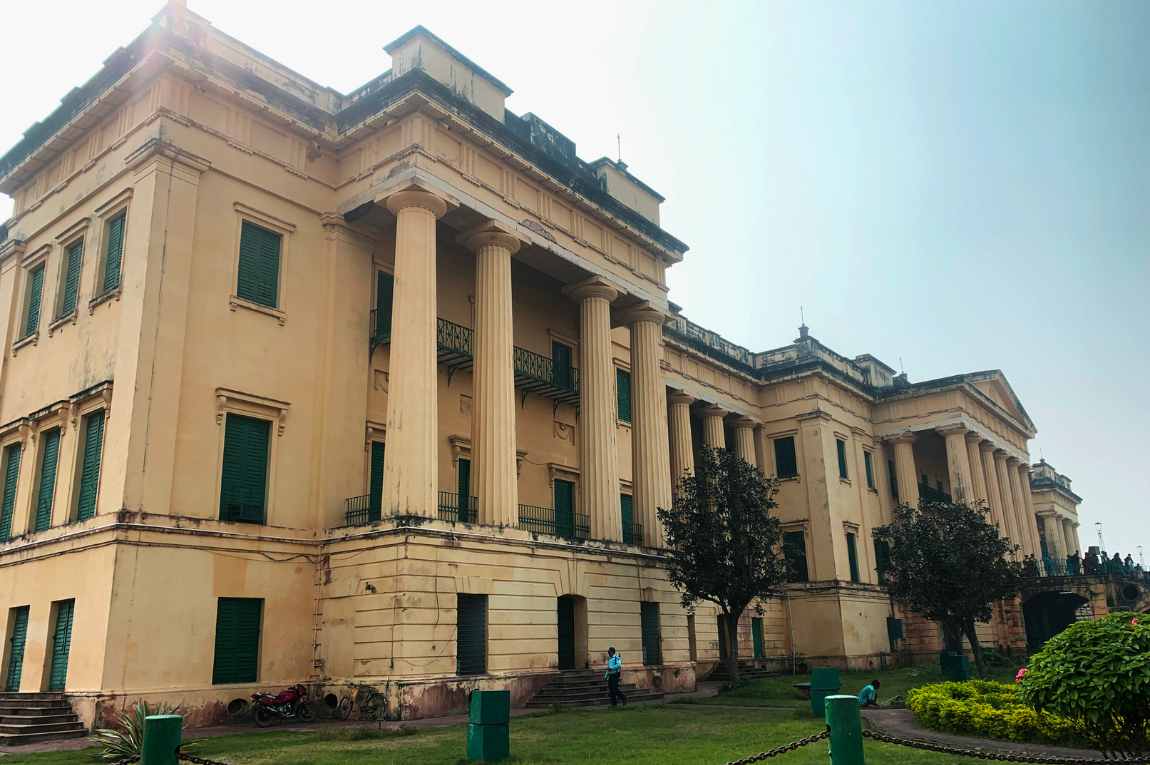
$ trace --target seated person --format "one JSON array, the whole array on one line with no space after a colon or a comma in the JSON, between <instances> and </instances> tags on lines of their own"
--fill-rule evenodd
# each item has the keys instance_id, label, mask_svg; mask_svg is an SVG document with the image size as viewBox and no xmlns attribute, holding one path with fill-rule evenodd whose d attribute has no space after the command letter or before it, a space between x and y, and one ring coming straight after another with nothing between
<instances>
[{"instance_id":1,"label":"seated person","mask_svg":"<svg viewBox=\"0 0 1150 765\"><path fill-rule=\"evenodd\" d=\"M860 707L878 707L876 690L881 686L880 680L873 680L869 685L865 686L859 694L858 699Z\"/></svg>"}]
</instances>

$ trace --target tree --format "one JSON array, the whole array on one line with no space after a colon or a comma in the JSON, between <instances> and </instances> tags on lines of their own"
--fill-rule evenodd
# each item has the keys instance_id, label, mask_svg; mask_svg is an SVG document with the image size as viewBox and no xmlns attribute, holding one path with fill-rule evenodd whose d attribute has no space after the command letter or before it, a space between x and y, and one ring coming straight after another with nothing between
<instances>
[{"instance_id":1,"label":"tree","mask_svg":"<svg viewBox=\"0 0 1150 765\"><path fill-rule=\"evenodd\" d=\"M1021 549L1007 538L1000 537L998 525L987 522L987 511L981 502L971 505L966 503L924 500L915 509L904 503L893 510L893 523L873 529L874 539L889 543L889 558L884 573L891 597L925 618L938 622L960 652L964 633L969 638L980 678L986 679L986 670L974 623L990 621L992 603L1020 594L1025 580L1023 563L1006 558Z\"/></svg>"},{"instance_id":2,"label":"tree","mask_svg":"<svg viewBox=\"0 0 1150 765\"><path fill-rule=\"evenodd\" d=\"M695 473L684 476L679 482L675 501L670 509L659 508L657 514L665 529L668 547L668 578L681 592L682 605L691 610L698 601L712 602L721 609L728 643L728 660L732 679L738 680L738 621L754 599L776 591L785 578L785 567L779 553L782 535L779 519L771 515L778 486L777 479L766 477L762 472L727 450L703 447ZM762 614L761 605L756 604L756 613Z\"/></svg>"}]
</instances>

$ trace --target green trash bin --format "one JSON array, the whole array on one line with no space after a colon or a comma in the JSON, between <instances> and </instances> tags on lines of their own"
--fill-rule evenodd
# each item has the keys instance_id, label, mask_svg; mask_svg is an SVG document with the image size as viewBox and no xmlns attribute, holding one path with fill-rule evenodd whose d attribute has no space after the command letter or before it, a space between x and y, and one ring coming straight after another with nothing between
<instances>
[{"instance_id":1,"label":"green trash bin","mask_svg":"<svg viewBox=\"0 0 1150 765\"><path fill-rule=\"evenodd\" d=\"M498 762L509 759L509 737L510 691L490 691L476 690L471 693L467 745L467 758L487 762Z\"/></svg>"},{"instance_id":2,"label":"green trash bin","mask_svg":"<svg viewBox=\"0 0 1150 765\"><path fill-rule=\"evenodd\" d=\"M969 659L966 655L959 656L955 655L949 660L949 677L952 682L964 682L970 680Z\"/></svg>"},{"instance_id":3,"label":"green trash bin","mask_svg":"<svg viewBox=\"0 0 1150 765\"><path fill-rule=\"evenodd\" d=\"M825 718L825 700L828 696L837 695L841 687L838 668L813 668L810 686L810 697L812 714L818 718Z\"/></svg>"}]
</instances>

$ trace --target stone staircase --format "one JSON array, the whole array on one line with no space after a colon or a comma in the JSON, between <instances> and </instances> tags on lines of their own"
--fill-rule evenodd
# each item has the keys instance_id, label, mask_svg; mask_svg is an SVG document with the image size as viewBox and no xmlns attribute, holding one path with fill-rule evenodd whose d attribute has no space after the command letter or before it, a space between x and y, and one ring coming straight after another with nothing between
<instances>
[{"instance_id":1,"label":"stone staircase","mask_svg":"<svg viewBox=\"0 0 1150 765\"><path fill-rule=\"evenodd\" d=\"M764 668L757 668L752 665L739 662L739 673L740 679L747 677L758 679L763 678L778 677L778 673L772 672ZM707 681L727 682L731 680L731 676L729 666L725 661L716 666L706 678Z\"/></svg>"},{"instance_id":2,"label":"stone staircase","mask_svg":"<svg viewBox=\"0 0 1150 765\"><path fill-rule=\"evenodd\" d=\"M548 683L537 691L526 704L527 708L541 709L550 707L555 702L566 708L590 707L609 704L608 686L602 670L583 669L562 671ZM646 688L640 689L634 684L620 684L620 690L627 698L629 704L636 703L641 704L662 700L663 695Z\"/></svg>"},{"instance_id":3,"label":"stone staircase","mask_svg":"<svg viewBox=\"0 0 1150 765\"><path fill-rule=\"evenodd\" d=\"M69 701L60 693L0 693L0 746L13 746L53 740L87 737L88 731L73 712Z\"/></svg>"}]
</instances>

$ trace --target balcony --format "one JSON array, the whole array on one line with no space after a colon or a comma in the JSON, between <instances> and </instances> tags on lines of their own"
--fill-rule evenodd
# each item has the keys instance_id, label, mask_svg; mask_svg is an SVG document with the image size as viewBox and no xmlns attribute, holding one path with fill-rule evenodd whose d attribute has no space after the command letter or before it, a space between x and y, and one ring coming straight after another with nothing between
<instances>
[{"instance_id":1,"label":"balcony","mask_svg":"<svg viewBox=\"0 0 1150 765\"><path fill-rule=\"evenodd\" d=\"M643 545L643 528L641 524L628 524L624 523L622 529L623 543L631 545Z\"/></svg>"},{"instance_id":2,"label":"balcony","mask_svg":"<svg viewBox=\"0 0 1150 765\"><path fill-rule=\"evenodd\" d=\"M345 526L362 526L381 519L381 505L369 495L349 498L345 501Z\"/></svg>"},{"instance_id":3,"label":"balcony","mask_svg":"<svg viewBox=\"0 0 1150 765\"><path fill-rule=\"evenodd\" d=\"M477 524L477 497L464 497L455 493L440 491L438 495L438 520Z\"/></svg>"},{"instance_id":4,"label":"balcony","mask_svg":"<svg viewBox=\"0 0 1150 765\"><path fill-rule=\"evenodd\" d=\"M469 370L473 367L474 345L474 334L473 330L441 318L437 320L437 359L439 364L445 364L448 368L448 380L458 370Z\"/></svg>"},{"instance_id":5,"label":"balcony","mask_svg":"<svg viewBox=\"0 0 1150 765\"><path fill-rule=\"evenodd\" d=\"M920 500L922 500L951 503L952 499L951 495L936 489L934 489L925 484L920 483L918 486Z\"/></svg>"},{"instance_id":6,"label":"balcony","mask_svg":"<svg viewBox=\"0 0 1150 765\"><path fill-rule=\"evenodd\" d=\"M545 533L563 537L585 539L590 538L590 529L589 516L567 512L561 512L557 515L555 509L524 505L518 505L519 514L518 529L539 533Z\"/></svg>"},{"instance_id":7,"label":"balcony","mask_svg":"<svg viewBox=\"0 0 1150 765\"><path fill-rule=\"evenodd\" d=\"M551 399L558 403L579 404L579 370L569 365L554 363L551 359L515 346L514 357L515 386L523 392L524 399L527 393L534 393Z\"/></svg>"}]
</instances>

